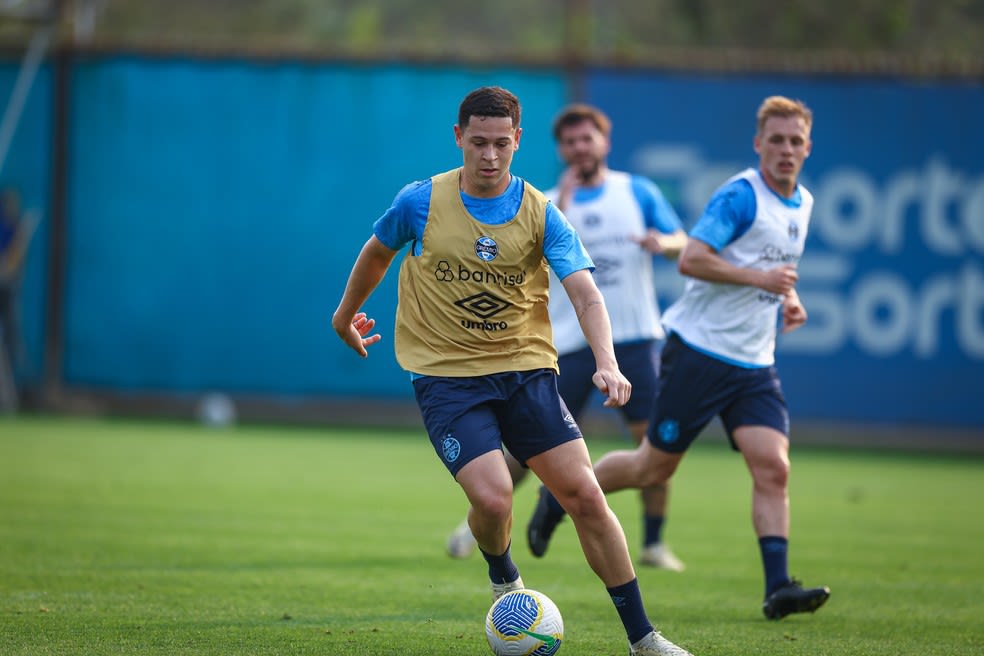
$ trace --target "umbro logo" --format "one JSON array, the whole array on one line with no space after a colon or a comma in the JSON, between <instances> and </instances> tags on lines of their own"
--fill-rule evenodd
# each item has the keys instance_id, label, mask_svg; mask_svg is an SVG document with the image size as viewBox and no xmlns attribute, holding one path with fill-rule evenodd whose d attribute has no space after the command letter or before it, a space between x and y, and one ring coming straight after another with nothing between
<instances>
[{"instance_id":1,"label":"umbro logo","mask_svg":"<svg viewBox=\"0 0 984 656\"><path fill-rule=\"evenodd\" d=\"M468 311L474 315L482 319L486 319L494 316L512 305L510 303L488 292L484 291L477 294L455 301L454 304Z\"/></svg>"}]
</instances>

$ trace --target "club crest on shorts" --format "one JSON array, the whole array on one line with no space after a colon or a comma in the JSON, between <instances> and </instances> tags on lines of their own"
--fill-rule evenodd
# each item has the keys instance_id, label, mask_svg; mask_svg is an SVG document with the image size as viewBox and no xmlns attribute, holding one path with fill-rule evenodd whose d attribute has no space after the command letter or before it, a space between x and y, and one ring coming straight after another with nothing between
<instances>
[{"instance_id":1,"label":"club crest on shorts","mask_svg":"<svg viewBox=\"0 0 984 656\"><path fill-rule=\"evenodd\" d=\"M664 443L674 443L679 437L679 424L676 420L670 419L663 419L657 427L657 434L660 440Z\"/></svg>"},{"instance_id":2,"label":"club crest on shorts","mask_svg":"<svg viewBox=\"0 0 984 656\"><path fill-rule=\"evenodd\" d=\"M483 236L478 238L475 243L475 252L478 257L485 262L489 262L496 258L498 254L498 246L492 238L485 236Z\"/></svg>"},{"instance_id":3,"label":"club crest on shorts","mask_svg":"<svg viewBox=\"0 0 984 656\"><path fill-rule=\"evenodd\" d=\"M460 455L461 451L460 443L450 433L445 436L442 442L443 455L446 461L450 463L456 461Z\"/></svg>"}]
</instances>

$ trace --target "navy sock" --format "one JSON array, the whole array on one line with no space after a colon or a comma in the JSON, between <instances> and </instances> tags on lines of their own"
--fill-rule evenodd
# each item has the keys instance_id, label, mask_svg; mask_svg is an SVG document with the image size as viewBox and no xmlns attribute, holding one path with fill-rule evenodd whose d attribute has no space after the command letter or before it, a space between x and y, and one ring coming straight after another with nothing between
<instances>
[{"instance_id":1,"label":"navy sock","mask_svg":"<svg viewBox=\"0 0 984 656\"><path fill-rule=\"evenodd\" d=\"M644 545L657 544L661 542L661 533L665 519L663 516L652 516L646 515L644 518Z\"/></svg>"},{"instance_id":2,"label":"navy sock","mask_svg":"<svg viewBox=\"0 0 984 656\"><path fill-rule=\"evenodd\" d=\"M653 631L653 627L645 611L637 577L631 581L625 584L607 589L624 626L629 642L634 644Z\"/></svg>"},{"instance_id":3,"label":"navy sock","mask_svg":"<svg viewBox=\"0 0 984 656\"><path fill-rule=\"evenodd\" d=\"M566 513L566 512L549 490L544 490L550 519L558 522Z\"/></svg>"},{"instance_id":4,"label":"navy sock","mask_svg":"<svg viewBox=\"0 0 984 656\"><path fill-rule=\"evenodd\" d=\"M515 581L520 577L518 569L512 560L510 551L511 543L503 554L497 556L489 554L480 548L482 554L488 564L489 578L492 583L500 584Z\"/></svg>"},{"instance_id":5,"label":"navy sock","mask_svg":"<svg viewBox=\"0 0 984 656\"><path fill-rule=\"evenodd\" d=\"M765 536L758 539L765 573L765 587L767 596L783 585L789 582L787 565L788 559L788 539L778 536Z\"/></svg>"}]
</instances>

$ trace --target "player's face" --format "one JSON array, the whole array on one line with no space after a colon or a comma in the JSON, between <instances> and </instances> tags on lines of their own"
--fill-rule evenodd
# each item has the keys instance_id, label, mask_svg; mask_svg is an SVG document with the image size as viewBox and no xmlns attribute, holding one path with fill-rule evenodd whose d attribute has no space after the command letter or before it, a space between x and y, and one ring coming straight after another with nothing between
<instances>
[{"instance_id":1,"label":"player's face","mask_svg":"<svg viewBox=\"0 0 984 656\"><path fill-rule=\"evenodd\" d=\"M559 135L558 146L559 154L566 164L576 170L582 183L589 181L597 174L604 163L610 150L610 141L590 120L585 120L578 123L562 128Z\"/></svg>"},{"instance_id":2,"label":"player's face","mask_svg":"<svg viewBox=\"0 0 984 656\"><path fill-rule=\"evenodd\" d=\"M754 143L756 151L760 158L760 169L767 183L776 191L785 196L792 195L804 162L811 150L810 131L802 117L780 117L774 116L767 119L761 132L756 135Z\"/></svg>"},{"instance_id":3,"label":"player's face","mask_svg":"<svg viewBox=\"0 0 984 656\"><path fill-rule=\"evenodd\" d=\"M462 189L469 195L480 197L491 197L499 195L505 191L510 181L509 170L514 153L518 149L522 129L513 127L512 120L507 117L490 117L472 116L463 131L457 124L454 128L456 143L462 149L463 157Z\"/></svg>"}]
</instances>

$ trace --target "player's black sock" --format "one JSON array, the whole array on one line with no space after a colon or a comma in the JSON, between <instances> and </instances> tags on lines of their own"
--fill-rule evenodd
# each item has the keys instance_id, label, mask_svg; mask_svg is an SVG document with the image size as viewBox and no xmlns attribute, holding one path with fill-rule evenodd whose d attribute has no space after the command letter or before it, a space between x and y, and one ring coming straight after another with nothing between
<instances>
[{"instance_id":1,"label":"player's black sock","mask_svg":"<svg viewBox=\"0 0 984 656\"><path fill-rule=\"evenodd\" d=\"M548 518L555 523L561 519L566 513L566 512L553 495L548 490L544 490L546 497L548 512Z\"/></svg>"},{"instance_id":2,"label":"player's black sock","mask_svg":"<svg viewBox=\"0 0 984 656\"><path fill-rule=\"evenodd\" d=\"M489 554L480 548L482 554L488 564L489 578L492 583L500 584L505 583L510 583L519 578L519 571L515 564L512 560L510 550L511 542L503 554L497 556Z\"/></svg>"},{"instance_id":3,"label":"player's black sock","mask_svg":"<svg viewBox=\"0 0 984 656\"><path fill-rule=\"evenodd\" d=\"M764 536L758 539L765 573L765 592L767 596L790 580L788 573L788 540L780 536Z\"/></svg>"},{"instance_id":4,"label":"player's black sock","mask_svg":"<svg viewBox=\"0 0 984 656\"><path fill-rule=\"evenodd\" d=\"M626 631L629 642L634 644L653 631L653 627L645 611L637 578L620 586L607 588L609 593Z\"/></svg>"},{"instance_id":5,"label":"player's black sock","mask_svg":"<svg viewBox=\"0 0 984 656\"><path fill-rule=\"evenodd\" d=\"M644 545L657 544L661 542L661 533L664 522L664 516L652 516L646 515L644 518Z\"/></svg>"}]
</instances>

